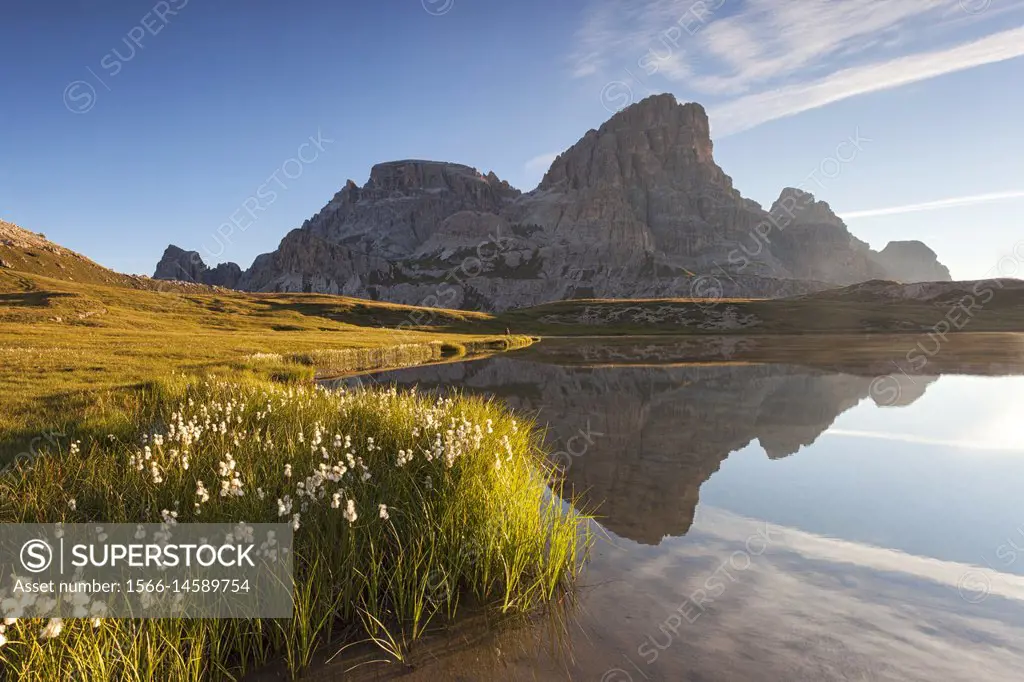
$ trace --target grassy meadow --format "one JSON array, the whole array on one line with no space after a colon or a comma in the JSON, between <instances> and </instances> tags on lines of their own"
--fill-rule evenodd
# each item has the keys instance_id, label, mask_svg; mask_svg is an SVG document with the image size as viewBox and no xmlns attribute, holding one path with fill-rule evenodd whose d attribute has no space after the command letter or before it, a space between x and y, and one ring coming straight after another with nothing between
<instances>
[{"instance_id":1,"label":"grassy meadow","mask_svg":"<svg viewBox=\"0 0 1024 682\"><path fill-rule=\"evenodd\" d=\"M438 311L331 296L291 294L247 294L198 286L127 277L99 269L89 281L69 280L0 268L0 391L4 408L0 415L0 459L19 452L43 431L57 431L105 413L142 385L175 372L229 376L236 371L253 371L272 379L305 381L319 374L334 374L497 352L531 344L530 337L468 332L473 320L486 315L456 311ZM426 314L437 322L467 324L466 333L450 333L419 329L414 324Z\"/></svg>"}]
</instances>

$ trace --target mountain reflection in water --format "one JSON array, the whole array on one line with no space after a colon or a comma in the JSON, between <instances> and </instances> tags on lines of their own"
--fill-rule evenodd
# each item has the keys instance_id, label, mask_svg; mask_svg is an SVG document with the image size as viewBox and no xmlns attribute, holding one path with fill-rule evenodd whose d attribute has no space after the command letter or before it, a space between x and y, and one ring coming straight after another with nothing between
<instances>
[{"instance_id":1,"label":"mountain reflection in water","mask_svg":"<svg viewBox=\"0 0 1024 682\"><path fill-rule=\"evenodd\" d=\"M459 624L414 656L415 668L367 667L359 679L489 680L572 679L620 682L647 680L1019 680L1024 668L1024 535L1024 426L1019 411L1024 379L998 376L1024 373L1015 338L996 353L973 353L963 347L927 367L934 375L907 373L898 360L908 342L896 339L892 348L850 352L758 350L731 340L545 342L525 353L383 373L359 380L492 395L548 427L547 444L583 507L594 510L608 537L599 541L582 579L580 606L558 652L543 643L553 635L546 625L468 633ZM762 352L786 362L758 362ZM938 376L962 372L989 377Z\"/></svg>"}]
</instances>

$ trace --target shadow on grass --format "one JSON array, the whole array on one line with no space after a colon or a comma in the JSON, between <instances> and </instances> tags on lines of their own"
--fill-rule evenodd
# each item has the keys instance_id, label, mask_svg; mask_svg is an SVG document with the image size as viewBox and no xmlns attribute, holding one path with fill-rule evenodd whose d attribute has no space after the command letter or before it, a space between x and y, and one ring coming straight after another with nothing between
<instances>
[{"instance_id":1,"label":"shadow on grass","mask_svg":"<svg viewBox=\"0 0 1024 682\"><path fill-rule=\"evenodd\" d=\"M48 307L52 300L63 298L75 298L75 294L63 292L52 292L40 291L38 292L12 293L0 294L0 305L6 305L26 307Z\"/></svg>"}]
</instances>

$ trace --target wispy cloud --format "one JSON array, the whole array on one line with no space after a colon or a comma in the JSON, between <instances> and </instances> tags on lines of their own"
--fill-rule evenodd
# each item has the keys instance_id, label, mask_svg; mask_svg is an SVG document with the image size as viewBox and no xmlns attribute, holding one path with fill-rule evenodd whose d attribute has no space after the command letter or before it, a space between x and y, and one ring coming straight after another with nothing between
<instances>
[{"instance_id":1,"label":"wispy cloud","mask_svg":"<svg viewBox=\"0 0 1024 682\"><path fill-rule=\"evenodd\" d=\"M650 0L640 5L624 0L605 0L591 9L578 33L571 58L573 75L625 82L639 96L645 91L680 90L679 94L709 102L716 136L742 131L771 120L789 116L857 95L900 86L945 74L1024 55L1024 28L979 34L983 16L966 11L962 0L808 0L780 2L776 0Z\"/></svg>"},{"instance_id":2,"label":"wispy cloud","mask_svg":"<svg viewBox=\"0 0 1024 682\"><path fill-rule=\"evenodd\" d=\"M768 121L786 117L858 95L884 90L983 65L1024 56L1024 27L1002 32L948 49L916 54L883 62L840 70L821 78L739 98L721 106L713 108L711 113L717 134L726 135L742 131Z\"/></svg>"},{"instance_id":3,"label":"wispy cloud","mask_svg":"<svg viewBox=\"0 0 1024 682\"><path fill-rule=\"evenodd\" d=\"M935 201L882 208L847 212L840 212L841 217L845 220L904 214L925 211L940 210L948 208L990 203L1024 198L1024 190L1007 191L949 198Z\"/></svg>"}]
</instances>

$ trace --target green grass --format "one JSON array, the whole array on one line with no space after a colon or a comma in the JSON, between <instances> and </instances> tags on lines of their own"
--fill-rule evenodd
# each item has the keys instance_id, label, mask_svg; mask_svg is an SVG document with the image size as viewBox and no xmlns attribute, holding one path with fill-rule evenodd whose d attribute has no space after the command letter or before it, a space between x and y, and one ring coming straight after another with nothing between
<instances>
[{"instance_id":1,"label":"green grass","mask_svg":"<svg viewBox=\"0 0 1024 682\"><path fill-rule=\"evenodd\" d=\"M312 379L315 374L337 374L496 352L530 344L533 340L484 330L479 333L418 328L415 321L429 318L440 324L471 324L487 315L418 308L339 297L296 294L253 294L140 280L152 289L65 280L2 268L0 272L0 397L0 462L24 450L41 433L69 429L82 418L128 399L136 387L173 372L229 375L251 369L270 377L286 380Z\"/></svg>"},{"instance_id":2,"label":"green grass","mask_svg":"<svg viewBox=\"0 0 1024 682\"><path fill-rule=\"evenodd\" d=\"M292 621L103 620L97 628L87 620L67 620L59 638L40 640L45 621L25 619L7 627L0 657L3 672L16 679L225 680L283 658L292 674L299 674L322 648L370 638L400 660L429 626L450 620L464 599L503 613L525 613L569 590L588 542L583 516L564 509L532 424L519 422L499 404L466 397L442 399L382 389L336 394L305 384L284 385L239 372L230 381L165 378L133 394L134 401L102 419L85 424L59 447L46 447L37 460L18 464L0 478L0 522L159 522L162 510L178 510L178 522L290 522L299 513L296 537L296 612ZM244 496L219 497L219 464L230 449L243 483ZM190 443L167 435L170 423L202 424L204 407L215 424L225 421L227 433L208 428ZM141 470L132 461L152 432L167 436ZM194 506L199 479L211 493L210 501ZM323 487L323 497L299 497L300 480L307 491ZM278 500L291 496L294 507L281 517ZM359 517L351 524L343 514L351 499ZM82 438L79 454L68 446L71 438ZM159 467L161 482L153 482L152 463ZM401 452L412 453L410 462L400 463ZM379 504L387 504L388 519L381 517ZM183 468L180 455L187 452L190 466ZM338 491L340 509L331 503ZM225 418L230 403L234 420Z\"/></svg>"}]
</instances>

